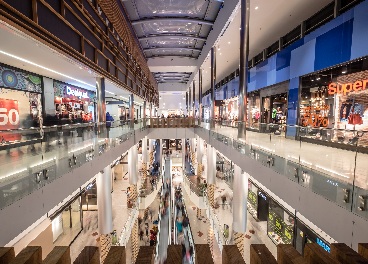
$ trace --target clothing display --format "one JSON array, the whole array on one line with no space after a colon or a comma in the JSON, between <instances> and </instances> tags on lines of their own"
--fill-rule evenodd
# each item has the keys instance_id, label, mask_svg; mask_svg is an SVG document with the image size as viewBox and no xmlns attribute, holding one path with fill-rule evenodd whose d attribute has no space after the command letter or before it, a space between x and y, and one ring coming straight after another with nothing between
<instances>
[{"instance_id":1,"label":"clothing display","mask_svg":"<svg viewBox=\"0 0 368 264\"><path fill-rule=\"evenodd\" d=\"M272 118L274 119L276 116L277 111L274 107L272 110Z\"/></svg>"},{"instance_id":2,"label":"clothing display","mask_svg":"<svg viewBox=\"0 0 368 264\"><path fill-rule=\"evenodd\" d=\"M354 125L359 124L363 124L362 116L363 118L364 116L364 109L363 105L356 103L345 103L344 105L343 103L340 109L340 120L343 121L348 121L348 124L352 124Z\"/></svg>"}]
</instances>

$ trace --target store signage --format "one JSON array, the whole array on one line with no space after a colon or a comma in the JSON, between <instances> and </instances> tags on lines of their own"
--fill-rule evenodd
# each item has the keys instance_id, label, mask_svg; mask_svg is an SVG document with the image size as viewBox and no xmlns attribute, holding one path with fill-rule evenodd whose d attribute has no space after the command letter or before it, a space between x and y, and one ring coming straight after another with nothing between
<instances>
[{"instance_id":1,"label":"store signage","mask_svg":"<svg viewBox=\"0 0 368 264\"><path fill-rule=\"evenodd\" d=\"M71 86L66 86L66 95L68 95L70 97L77 97L81 99L83 98L85 99L89 99L88 92L84 90L76 88L70 87Z\"/></svg>"},{"instance_id":2,"label":"store signage","mask_svg":"<svg viewBox=\"0 0 368 264\"><path fill-rule=\"evenodd\" d=\"M317 244L318 244L328 252L330 253L330 247L320 239L318 237L317 239Z\"/></svg>"},{"instance_id":3,"label":"store signage","mask_svg":"<svg viewBox=\"0 0 368 264\"><path fill-rule=\"evenodd\" d=\"M16 100L4 99L0 99L0 130L15 129L19 128L20 121L19 114L18 105L18 101Z\"/></svg>"},{"instance_id":4,"label":"store signage","mask_svg":"<svg viewBox=\"0 0 368 264\"><path fill-rule=\"evenodd\" d=\"M355 91L365 90L368 84L368 79L366 80L361 81L357 81L353 84L354 83L341 84L333 83L329 84L329 88L328 92L331 96L332 95L336 93L339 94L343 94L345 95L350 92Z\"/></svg>"},{"instance_id":5,"label":"store signage","mask_svg":"<svg viewBox=\"0 0 368 264\"><path fill-rule=\"evenodd\" d=\"M329 106L328 105L324 105L319 107L312 107L314 106L302 108L305 111L301 118L302 118L303 122L302 123L303 126L323 127L327 127L328 123L328 118L327 120L329 110ZM318 113L312 113L316 111L320 112Z\"/></svg>"},{"instance_id":6,"label":"store signage","mask_svg":"<svg viewBox=\"0 0 368 264\"><path fill-rule=\"evenodd\" d=\"M259 192L259 196L260 196L265 200L267 200L267 198L263 193Z\"/></svg>"}]
</instances>

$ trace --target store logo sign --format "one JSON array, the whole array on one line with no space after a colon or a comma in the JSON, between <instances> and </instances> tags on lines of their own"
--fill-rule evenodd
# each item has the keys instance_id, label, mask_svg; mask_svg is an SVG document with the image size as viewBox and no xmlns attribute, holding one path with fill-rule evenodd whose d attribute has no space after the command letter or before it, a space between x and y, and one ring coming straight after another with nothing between
<instances>
[{"instance_id":1,"label":"store logo sign","mask_svg":"<svg viewBox=\"0 0 368 264\"><path fill-rule=\"evenodd\" d=\"M345 95L353 91L356 91L365 90L368 84L368 79L366 80L361 81L357 81L353 84L354 83L341 84L333 83L329 84L329 87L328 94L332 95L336 93L339 94L343 94Z\"/></svg>"},{"instance_id":2,"label":"store logo sign","mask_svg":"<svg viewBox=\"0 0 368 264\"><path fill-rule=\"evenodd\" d=\"M265 200L267 200L266 196L262 193L260 192L259 191L259 196L260 196Z\"/></svg>"},{"instance_id":3,"label":"store logo sign","mask_svg":"<svg viewBox=\"0 0 368 264\"><path fill-rule=\"evenodd\" d=\"M67 95L77 97L81 99L82 98L89 99L88 92L83 90L74 88L67 86L66 87L66 93Z\"/></svg>"},{"instance_id":4,"label":"store logo sign","mask_svg":"<svg viewBox=\"0 0 368 264\"><path fill-rule=\"evenodd\" d=\"M330 253L330 247L320 239L318 237L317 239L317 244L318 244L328 252Z\"/></svg>"}]
</instances>

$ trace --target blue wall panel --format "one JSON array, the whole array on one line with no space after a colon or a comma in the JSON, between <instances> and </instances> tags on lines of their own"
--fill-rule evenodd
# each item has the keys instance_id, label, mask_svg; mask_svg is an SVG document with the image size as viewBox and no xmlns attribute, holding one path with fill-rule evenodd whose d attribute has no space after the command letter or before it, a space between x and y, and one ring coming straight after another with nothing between
<instances>
[{"instance_id":1,"label":"blue wall panel","mask_svg":"<svg viewBox=\"0 0 368 264\"><path fill-rule=\"evenodd\" d=\"M316 40L311 40L311 41L302 46L299 47L295 49L291 52L290 74L290 78L294 78L314 71L315 55L315 46Z\"/></svg>"},{"instance_id":2,"label":"blue wall panel","mask_svg":"<svg viewBox=\"0 0 368 264\"><path fill-rule=\"evenodd\" d=\"M298 77L291 79L289 83L288 106L287 125L297 125L297 117L298 109L299 83L299 77ZM288 136L295 137L296 135L296 128L287 128L286 135Z\"/></svg>"},{"instance_id":3,"label":"blue wall panel","mask_svg":"<svg viewBox=\"0 0 368 264\"><path fill-rule=\"evenodd\" d=\"M350 60L351 50L352 37L353 23L353 19L352 19L334 28L322 35L316 38L315 53L315 71L319 70L348 61Z\"/></svg>"},{"instance_id":4,"label":"blue wall panel","mask_svg":"<svg viewBox=\"0 0 368 264\"><path fill-rule=\"evenodd\" d=\"M355 8L354 9L354 18L353 33L352 40L351 55L351 59L355 59L360 57L365 56L368 54L368 14L367 16L368 8L368 1L365 1L359 5Z\"/></svg>"}]
</instances>

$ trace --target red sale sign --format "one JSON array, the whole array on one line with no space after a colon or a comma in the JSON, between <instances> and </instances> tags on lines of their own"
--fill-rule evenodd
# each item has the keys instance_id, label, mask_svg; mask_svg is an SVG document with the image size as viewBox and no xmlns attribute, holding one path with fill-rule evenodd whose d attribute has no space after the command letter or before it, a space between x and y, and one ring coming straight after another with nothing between
<instances>
[{"instance_id":1,"label":"red sale sign","mask_svg":"<svg viewBox=\"0 0 368 264\"><path fill-rule=\"evenodd\" d=\"M18 101L16 100L4 99L0 99L0 130L15 129L19 128L20 121L19 114L18 105Z\"/></svg>"},{"instance_id":2,"label":"red sale sign","mask_svg":"<svg viewBox=\"0 0 368 264\"><path fill-rule=\"evenodd\" d=\"M0 130L15 129L19 128L20 122L18 106L18 101L16 100L4 99L0 99ZM2 132L1 134L0 132L1 137L0 138L0 142L4 140L7 141L21 140L21 135L20 133L6 132L6 133Z\"/></svg>"}]
</instances>

